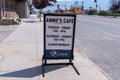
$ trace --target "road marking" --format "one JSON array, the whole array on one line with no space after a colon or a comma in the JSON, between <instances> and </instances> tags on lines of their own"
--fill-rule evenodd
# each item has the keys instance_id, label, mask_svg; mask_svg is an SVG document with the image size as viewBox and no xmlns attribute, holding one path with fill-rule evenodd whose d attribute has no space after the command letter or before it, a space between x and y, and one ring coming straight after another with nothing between
<instances>
[{"instance_id":1,"label":"road marking","mask_svg":"<svg viewBox=\"0 0 120 80\"><path fill-rule=\"evenodd\" d=\"M119 26L120 24L115 24L106 22L102 22L93 20L89 20L84 18L82 20L88 21L91 22L95 22L105 24L116 26Z\"/></svg>"},{"instance_id":2,"label":"road marking","mask_svg":"<svg viewBox=\"0 0 120 80\"><path fill-rule=\"evenodd\" d=\"M99 70L97 68L98 73L106 80L110 80L106 75Z\"/></svg>"},{"instance_id":3,"label":"road marking","mask_svg":"<svg viewBox=\"0 0 120 80\"><path fill-rule=\"evenodd\" d=\"M111 33L99 30L93 28L87 27L89 29L93 30L97 32L103 33L113 37L118 37L119 39L120 36L118 35L111 34Z\"/></svg>"}]
</instances>

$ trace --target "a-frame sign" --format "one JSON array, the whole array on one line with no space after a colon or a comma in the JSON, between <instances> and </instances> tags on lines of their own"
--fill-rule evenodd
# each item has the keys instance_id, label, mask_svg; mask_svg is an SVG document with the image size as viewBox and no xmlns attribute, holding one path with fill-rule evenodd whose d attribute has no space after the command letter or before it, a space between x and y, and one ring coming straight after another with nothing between
<instances>
[{"instance_id":1,"label":"a-frame sign","mask_svg":"<svg viewBox=\"0 0 120 80\"><path fill-rule=\"evenodd\" d=\"M74 58L73 49L74 51L74 41L75 33L76 19L76 15L70 15L66 14L68 15L64 14L65 15L61 14L63 15L59 14L44 14L44 53L42 61L43 67L43 77L44 75L44 67L47 65L53 65L55 64L48 64L47 61L47 60L62 59L68 59L69 61L69 63L60 63L63 65L72 65L75 70L78 74L79 76L79 73L73 64L72 61ZM60 64L57 64L56 62L55 66L56 64L58 65Z\"/></svg>"}]
</instances>

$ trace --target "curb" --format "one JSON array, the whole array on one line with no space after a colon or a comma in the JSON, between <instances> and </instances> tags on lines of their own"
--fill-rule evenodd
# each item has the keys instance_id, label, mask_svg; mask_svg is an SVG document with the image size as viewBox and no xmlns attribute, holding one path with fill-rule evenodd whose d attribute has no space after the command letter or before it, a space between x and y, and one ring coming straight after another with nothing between
<instances>
[{"instance_id":1,"label":"curb","mask_svg":"<svg viewBox=\"0 0 120 80\"><path fill-rule=\"evenodd\" d=\"M81 51L77 50L79 49L75 49L74 51L79 53L81 57L89 61L90 64L95 66L96 67L99 74L103 77L104 77L105 80L113 80L109 77L111 76L109 76L104 72L106 71L104 71L96 64L91 60L84 54L83 53L85 52Z\"/></svg>"}]
</instances>

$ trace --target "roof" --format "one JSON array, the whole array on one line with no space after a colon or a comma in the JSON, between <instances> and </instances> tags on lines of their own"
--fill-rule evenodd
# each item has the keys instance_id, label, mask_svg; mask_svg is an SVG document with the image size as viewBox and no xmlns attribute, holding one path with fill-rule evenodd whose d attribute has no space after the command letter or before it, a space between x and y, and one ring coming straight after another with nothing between
<instances>
[{"instance_id":1,"label":"roof","mask_svg":"<svg viewBox=\"0 0 120 80\"><path fill-rule=\"evenodd\" d=\"M72 7L77 8L82 8L82 5L80 4L73 4Z\"/></svg>"},{"instance_id":2,"label":"roof","mask_svg":"<svg viewBox=\"0 0 120 80\"><path fill-rule=\"evenodd\" d=\"M74 7L72 8L82 8L82 4L78 2L76 2L70 6Z\"/></svg>"}]
</instances>

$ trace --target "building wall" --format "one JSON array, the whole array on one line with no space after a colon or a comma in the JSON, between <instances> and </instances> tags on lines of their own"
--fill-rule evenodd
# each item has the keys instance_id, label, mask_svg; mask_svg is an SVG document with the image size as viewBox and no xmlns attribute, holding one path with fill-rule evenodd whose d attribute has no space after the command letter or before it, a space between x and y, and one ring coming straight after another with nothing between
<instances>
[{"instance_id":1,"label":"building wall","mask_svg":"<svg viewBox=\"0 0 120 80\"><path fill-rule=\"evenodd\" d=\"M9 0L4 0L4 14L3 12L1 8L2 8L2 0L0 0L0 4L1 2L0 7L1 5L0 12L0 19L18 19L19 17L17 13L16 12L16 7L15 9L16 4L16 0L11 0L7 1ZM5 15L2 15L3 14Z\"/></svg>"},{"instance_id":2,"label":"building wall","mask_svg":"<svg viewBox=\"0 0 120 80\"><path fill-rule=\"evenodd\" d=\"M26 0L26 2L17 2L17 4L16 8L18 15L19 13L20 18L26 18L30 16L30 9L29 9L31 2L31 0Z\"/></svg>"},{"instance_id":3,"label":"building wall","mask_svg":"<svg viewBox=\"0 0 120 80\"><path fill-rule=\"evenodd\" d=\"M15 19L19 18L18 14L16 12L16 0L9 0L9 3L8 0L5 0L5 8L4 17L8 19Z\"/></svg>"},{"instance_id":4,"label":"building wall","mask_svg":"<svg viewBox=\"0 0 120 80\"><path fill-rule=\"evenodd\" d=\"M16 3L17 7L16 5L16 10L19 15L20 18L22 18L26 17L25 12L25 8L24 10L25 5L24 2L18 2Z\"/></svg>"},{"instance_id":5,"label":"building wall","mask_svg":"<svg viewBox=\"0 0 120 80\"><path fill-rule=\"evenodd\" d=\"M69 13L74 14L82 14L82 12L83 12L81 7L79 8L74 8L71 4L70 9L71 12Z\"/></svg>"},{"instance_id":6,"label":"building wall","mask_svg":"<svg viewBox=\"0 0 120 80\"><path fill-rule=\"evenodd\" d=\"M17 11L5 11L4 14L4 18L7 19L18 19L19 17L19 15L15 12Z\"/></svg>"},{"instance_id":7,"label":"building wall","mask_svg":"<svg viewBox=\"0 0 120 80\"><path fill-rule=\"evenodd\" d=\"M30 15L30 5L28 0L25 4L25 11L26 17L29 17Z\"/></svg>"},{"instance_id":8,"label":"building wall","mask_svg":"<svg viewBox=\"0 0 120 80\"><path fill-rule=\"evenodd\" d=\"M75 13L78 14L82 14L82 9L80 8L75 8Z\"/></svg>"},{"instance_id":9,"label":"building wall","mask_svg":"<svg viewBox=\"0 0 120 80\"><path fill-rule=\"evenodd\" d=\"M29 17L30 13L29 8L29 6L32 2L32 0L28 0L24 1L25 0L21 1L23 0L19 1L21 0L4 0L4 15L3 17L1 8L2 4L2 0L0 0L0 19L4 18L5 19L15 19L20 17L21 18L25 18Z\"/></svg>"}]
</instances>

